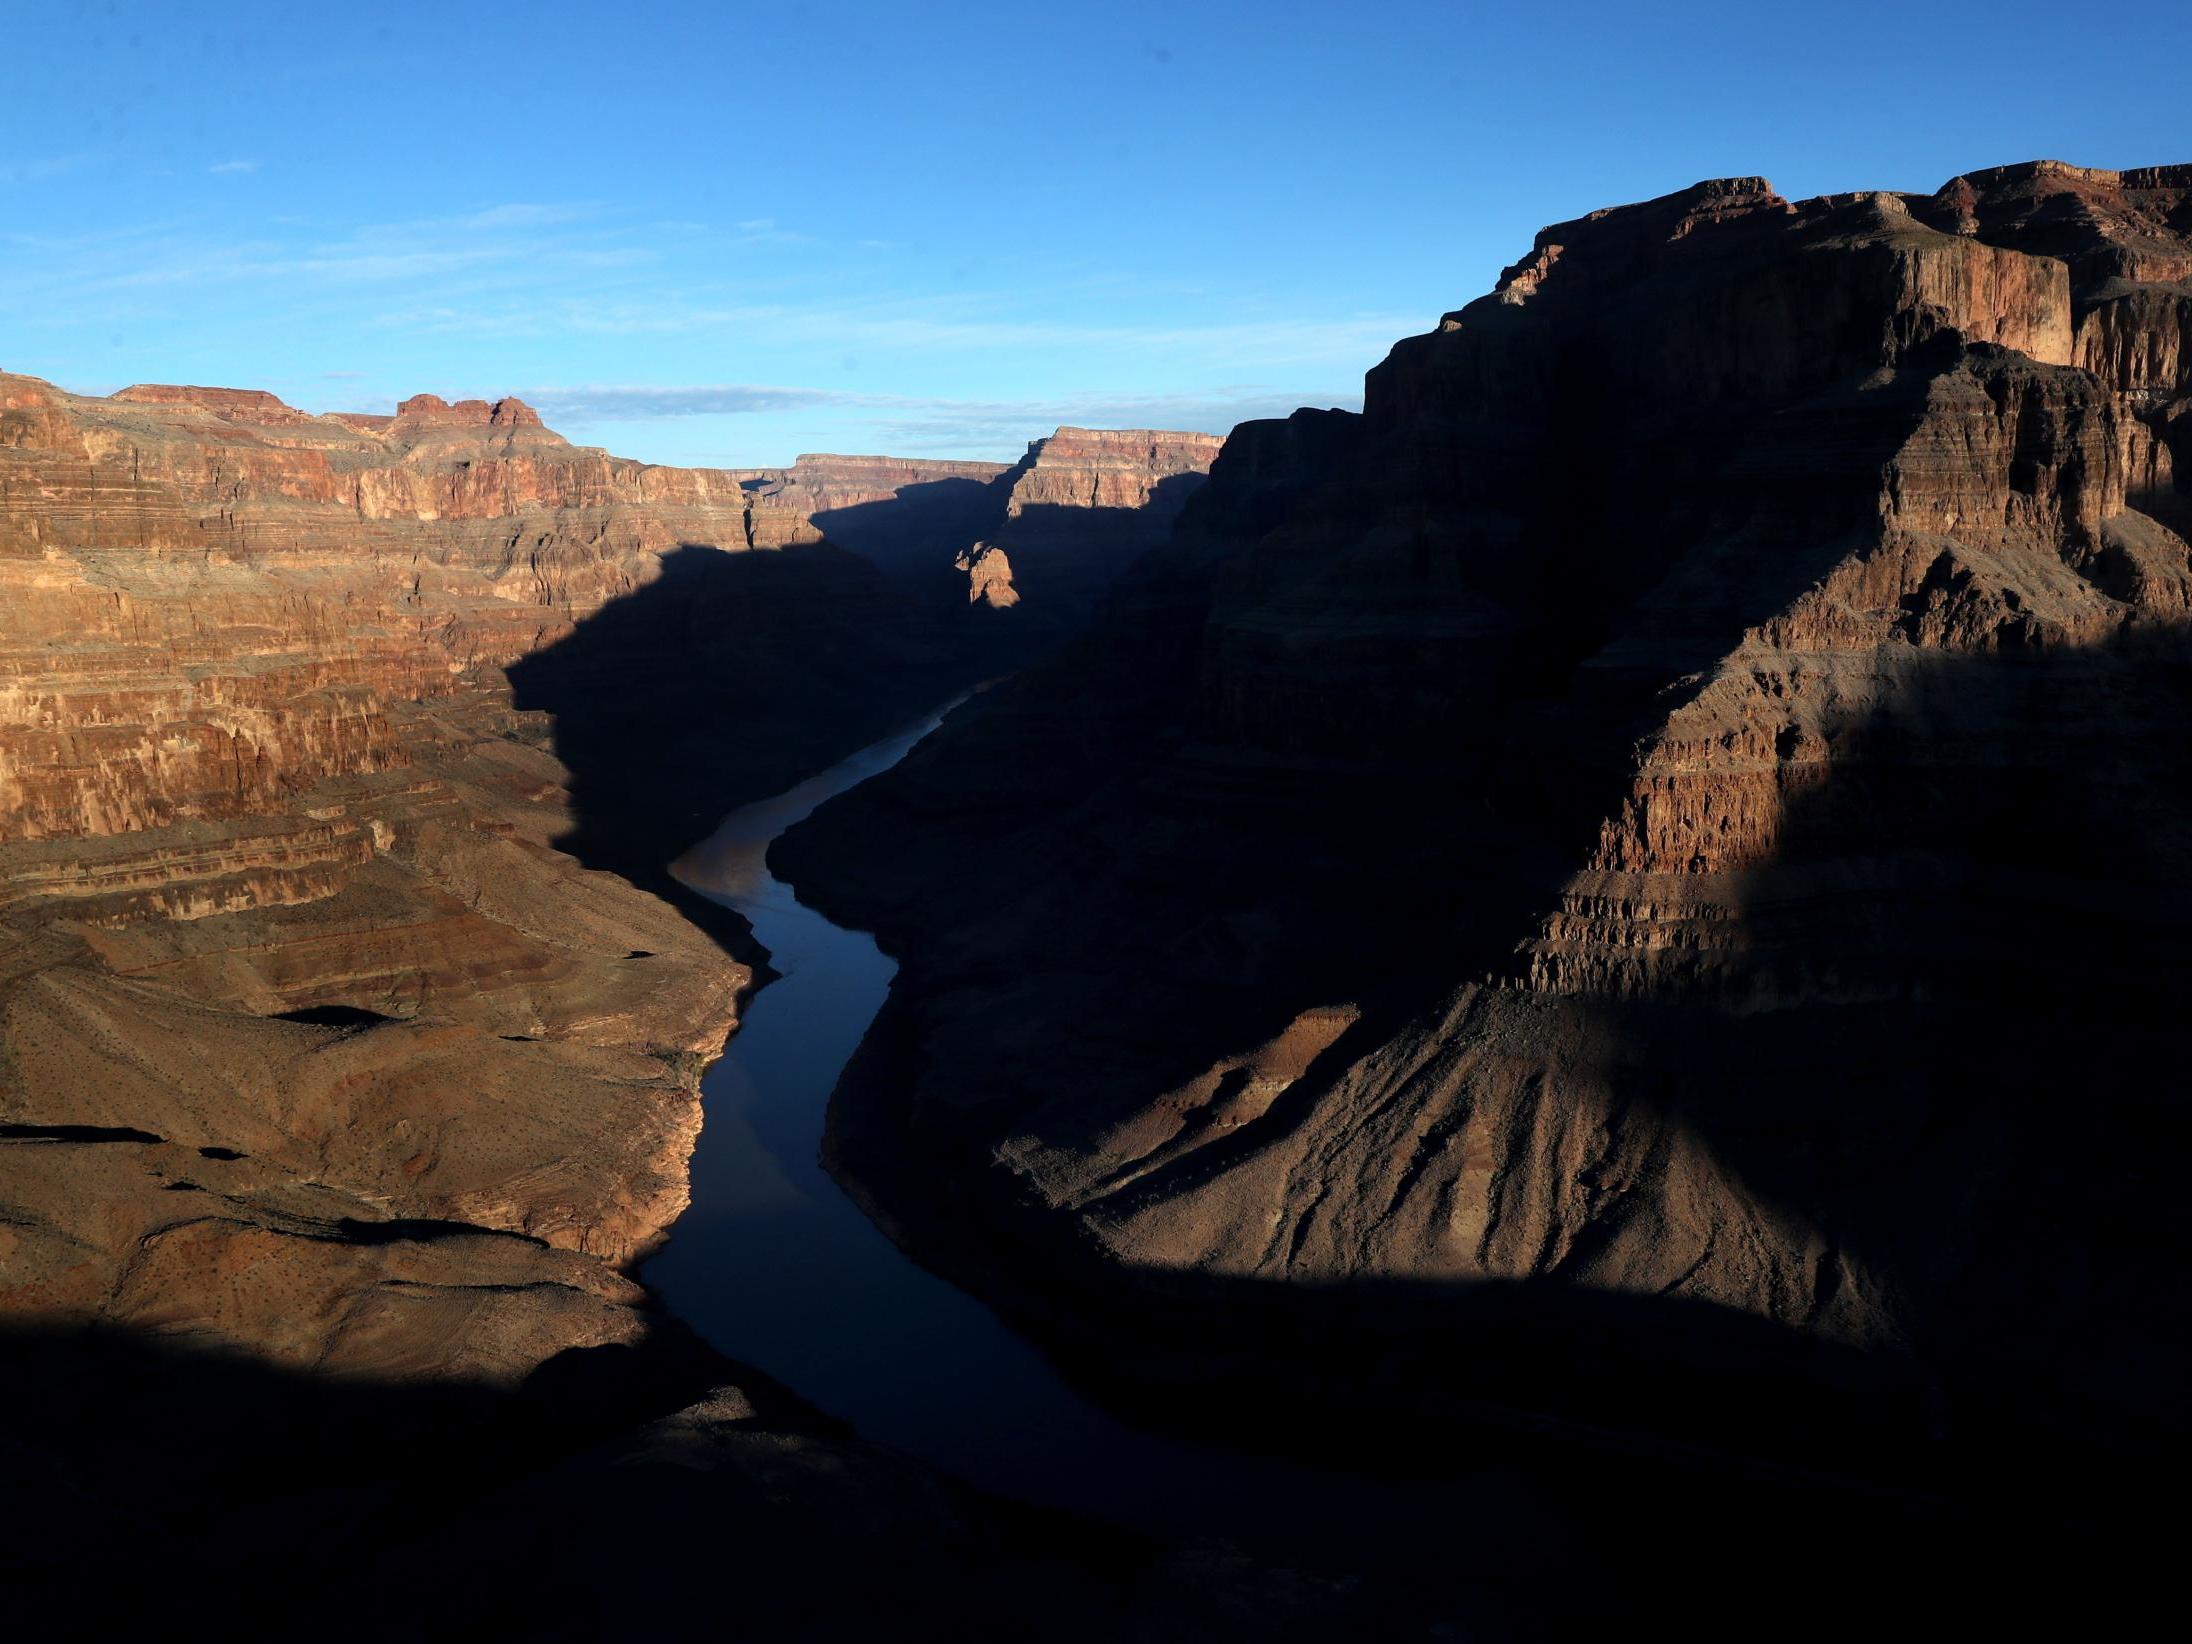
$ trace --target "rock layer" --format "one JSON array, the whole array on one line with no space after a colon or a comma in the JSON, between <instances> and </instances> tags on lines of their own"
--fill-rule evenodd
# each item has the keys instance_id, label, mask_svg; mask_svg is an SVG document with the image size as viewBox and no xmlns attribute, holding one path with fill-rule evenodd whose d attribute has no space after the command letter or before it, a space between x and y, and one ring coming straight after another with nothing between
<instances>
[{"instance_id":1,"label":"rock layer","mask_svg":"<svg viewBox=\"0 0 2192 1644\"><path fill-rule=\"evenodd\" d=\"M720 1045L752 970L723 951L738 935L635 890L736 801L780 786L921 706L961 669L865 563L824 541L814 517L944 475L981 484L995 465L893 464L808 474L796 505L778 475L653 467L568 444L520 401L407 399L390 415L309 416L260 391L140 384L102 401L0 376L0 1032L0 1314L16 1325L114 1323L320 1369L388 1376L518 1378L562 1350L638 1338L640 1291L618 1273L684 1209L700 1068ZM619 806L584 734L586 701L607 703L629 744L663 761ZM666 655L704 619L705 642L666 686L629 662ZM600 625L631 648L576 639Z\"/></svg>"},{"instance_id":2,"label":"rock layer","mask_svg":"<svg viewBox=\"0 0 2192 1644\"><path fill-rule=\"evenodd\" d=\"M2043 163L1961 177L1930 197L1866 192L1788 203L1758 179L1729 179L1547 229L1492 293L1402 344L1369 377L1365 409L1238 428L1168 545L1141 563L1088 640L970 705L893 773L832 804L779 845L775 865L836 918L876 929L905 969L832 1120L837 1164L917 1248L995 1286L1091 1357L1154 1374L1132 1342L1157 1332L1239 1401L1280 1413L1312 1382L1349 1418L1451 1428L1455 1394L1778 1446L1945 1435L1998 1455L2002 1435L2127 1448L2175 1414L2177 1315L2157 1168L2178 1135L2175 929L2192 887L2182 822L2192 579L2185 539L2192 169L2102 172ZM992 1218L990 1235L957 1239L936 1212L938 1179ZM1042 1250L1055 1272L1014 1270L997 1249Z\"/></svg>"},{"instance_id":3,"label":"rock layer","mask_svg":"<svg viewBox=\"0 0 2192 1644\"><path fill-rule=\"evenodd\" d=\"M1322 1636L1342 1607L1337 1585L985 1500L868 1446L663 1319L627 1272L685 1209L700 1078L759 967L742 925L677 893L664 866L737 803L791 784L996 666L955 591L950 558L1006 511L1003 466L810 456L783 472L659 469L567 444L519 401L407 399L390 414L306 415L259 391L141 384L103 401L0 375L0 1406L0 1573L25 1624L123 1606L136 1624L243 1544L255 1549L260 1599L302 1611L373 1558L431 1573L364 1599L336 1631L508 1624L512 1592L539 1587L539 1523L590 1526L554 1601L519 1608L558 1634L621 1636L640 1624L629 1578L635 1535L678 1562L648 1589L663 1624L714 1612L725 1596L718 1564L684 1556L732 1537L753 1556L732 1587L745 1624L772 1635L887 1621L941 1637L974 1611L1003 1619L1071 1584L1078 1636L1200 1632L1241 1612L1262 1636ZM104 1577L126 1539L143 1610ZM924 578L959 606L945 622L906 587ZM844 1588L848 1560L878 1579Z\"/></svg>"},{"instance_id":4,"label":"rock layer","mask_svg":"<svg viewBox=\"0 0 2192 1644\"><path fill-rule=\"evenodd\" d=\"M1224 441L1218 436L1189 433L1061 427L1054 436L1031 443L1027 455L998 481L1005 494L1002 516L957 556L970 603L998 611L1032 602L1021 616L1053 629L1076 628L1087 620L1100 597L1138 556L1165 540L1189 497L1200 487Z\"/></svg>"}]
</instances>

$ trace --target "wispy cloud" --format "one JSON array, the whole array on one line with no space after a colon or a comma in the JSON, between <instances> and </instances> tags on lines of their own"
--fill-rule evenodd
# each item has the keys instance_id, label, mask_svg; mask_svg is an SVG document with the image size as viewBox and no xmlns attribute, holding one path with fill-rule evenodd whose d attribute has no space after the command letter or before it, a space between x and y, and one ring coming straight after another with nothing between
<instances>
[{"instance_id":1,"label":"wispy cloud","mask_svg":"<svg viewBox=\"0 0 2192 1644\"><path fill-rule=\"evenodd\" d=\"M498 205L455 218L426 219L410 224L393 225L394 230L448 228L473 231L504 230L553 226L579 221L593 213L598 208L582 203L536 203L518 202Z\"/></svg>"},{"instance_id":2,"label":"wispy cloud","mask_svg":"<svg viewBox=\"0 0 2192 1644\"><path fill-rule=\"evenodd\" d=\"M206 233L188 221L53 239L34 247L54 255L42 264L13 270L28 298L40 285L76 293L282 280L334 284L429 282L451 291L453 277L497 270L508 290L534 289L586 271L612 271L642 266L655 255L646 245L629 243L614 229L589 226L595 208L581 204L507 203L452 216L363 225L341 230L252 239ZM284 217L269 227L310 231L307 220ZM247 162L230 162L214 171L236 169ZM31 244L12 234L9 243Z\"/></svg>"},{"instance_id":3,"label":"wispy cloud","mask_svg":"<svg viewBox=\"0 0 2192 1644\"><path fill-rule=\"evenodd\" d=\"M765 415L818 410L867 412L861 423L891 448L909 453L1008 448L1064 425L1180 429L1223 433L1247 419L1287 415L1302 405L1360 407L1359 393L1288 392L1263 385L1236 385L1195 392L1130 395L1099 391L1023 400L979 400L904 396L802 386L720 384L664 386L636 385L546 386L518 391L550 420L574 427L696 416Z\"/></svg>"},{"instance_id":4,"label":"wispy cloud","mask_svg":"<svg viewBox=\"0 0 2192 1644\"><path fill-rule=\"evenodd\" d=\"M10 160L0 159L0 184L12 184L38 182L66 174L89 164L94 157L90 151L62 155Z\"/></svg>"},{"instance_id":5,"label":"wispy cloud","mask_svg":"<svg viewBox=\"0 0 2192 1644\"><path fill-rule=\"evenodd\" d=\"M474 360L498 389L521 371L538 383L559 369L617 375L574 386L519 390L566 432L700 461L716 443L813 440L915 454L1008 454L1060 424L1222 430L1306 404L1354 404L1361 371L1423 317L1333 310L1295 296L1185 284L1176 275L1002 256L944 274L919 257L878 257L879 247L800 236L771 214L701 224L588 200L486 202L403 220L345 223L327 210L234 219L183 197L162 217L63 231L0 227L0 313L39 315L54 357L204 324L206 316L279 341L285 370L332 384L364 381L366 373L318 368L344 358ZM765 379L659 386L692 369ZM1122 393L1142 382L1171 392Z\"/></svg>"},{"instance_id":6,"label":"wispy cloud","mask_svg":"<svg viewBox=\"0 0 2192 1644\"><path fill-rule=\"evenodd\" d=\"M259 171L261 162L256 159L232 159L207 166L208 174L217 176L247 174Z\"/></svg>"},{"instance_id":7,"label":"wispy cloud","mask_svg":"<svg viewBox=\"0 0 2192 1644\"><path fill-rule=\"evenodd\" d=\"M890 398L816 388L739 384L679 386L609 385L520 389L521 396L545 411L551 409L568 418L583 420L635 420L682 416L761 413L820 406L873 405L903 403Z\"/></svg>"},{"instance_id":8,"label":"wispy cloud","mask_svg":"<svg viewBox=\"0 0 2192 1644\"><path fill-rule=\"evenodd\" d=\"M384 312L378 322L393 329L484 336L717 336L734 339L764 333L774 345L872 353L951 353L1092 349L1192 356L1199 364L1253 368L1363 366L1381 357L1393 338L1421 329L1421 317L1386 313L1334 317L1282 316L1201 324L1148 325L1014 318L1010 312L1027 294L1002 290L937 298L874 298L855 307L825 302L734 302L721 304L651 296L568 299L498 308L436 304Z\"/></svg>"},{"instance_id":9,"label":"wispy cloud","mask_svg":"<svg viewBox=\"0 0 2192 1644\"><path fill-rule=\"evenodd\" d=\"M758 217L736 221L734 226L737 236L736 243L743 245L777 244L782 245L813 245L821 243L815 235L783 228L774 217Z\"/></svg>"}]
</instances>

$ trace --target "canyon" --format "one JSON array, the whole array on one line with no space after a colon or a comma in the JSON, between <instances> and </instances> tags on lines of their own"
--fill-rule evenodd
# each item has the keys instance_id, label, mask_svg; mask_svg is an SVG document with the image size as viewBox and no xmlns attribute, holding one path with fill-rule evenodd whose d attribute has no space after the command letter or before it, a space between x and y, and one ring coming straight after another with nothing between
<instances>
[{"instance_id":1,"label":"canyon","mask_svg":"<svg viewBox=\"0 0 2192 1644\"><path fill-rule=\"evenodd\" d=\"M865 1630L1097 1637L1564 1636L1631 1617L1674 1571L1710 1565L1698 1606L1796 1594L1821 1624L1860 1626L1922 1565L1960 1621L2038 1603L1975 1572L2064 1561L2082 1525L2128 1570L2152 1551L2118 1516L2147 1457L2181 1443L2184 1317L2170 1244L2192 695L2192 166L2113 172L2046 161L1962 175L1937 191L1788 198L1732 177L1547 228L1491 292L1392 347L1355 412L1307 409L1225 435L1062 427L1013 464L816 455L775 470L668 469L568 443L514 397L312 416L257 390L140 385L100 399L0 374L0 1493L10 1582L80 1592L123 1541L142 1552L147 1611L249 1545L263 1593L314 1594L368 1548L405 1578L358 1600L358 1628L659 1632L724 1597L758 1636ZM1424 1482L1434 1504L1351 1545L1121 1524L987 1495L854 1431L738 1355L736 1316L703 1343L643 1282L690 1202L703 1073L774 974L752 927L670 871L718 823L964 696L930 736L775 839L767 869L899 965L828 1106L823 1159L860 1208L915 1260L987 1303L1109 1408L1188 1443Z\"/></svg>"},{"instance_id":2,"label":"canyon","mask_svg":"<svg viewBox=\"0 0 2192 1644\"><path fill-rule=\"evenodd\" d=\"M896 1466L838 1441L831 1423L694 1343L630 1275L686 1208L701 1078L767 966L737 917L677 887L666 866L735 804L774 791L993 670L1013 620L907 598L883 567L949 588L953 557L1007 516L1006 465L816 456L779 471L672 470L568 444L522 402L408 398L391 414L307 415L260 391L143 384L101 399L0 375L0 1329L10 1337L11 1409L44 1414L10 1427L9 1523L50 1520L8 1555L19 1585L59 1548L65 1569L145 1511L141 1474L170 1467L194 1481L163 1531L180 1550L254 1512L285 1446L322 1459L321 1488L402 1455L469 1488L695 1402L715 1431L768 1429L763 1464L790 1477ZM206 1458L188 1434L208 1418L254 1431L235 1457ZM370 1487L308 1533L384 1513ZM392 1447L417 1423L446 1455Z\"/></svg>"}]
</instances>

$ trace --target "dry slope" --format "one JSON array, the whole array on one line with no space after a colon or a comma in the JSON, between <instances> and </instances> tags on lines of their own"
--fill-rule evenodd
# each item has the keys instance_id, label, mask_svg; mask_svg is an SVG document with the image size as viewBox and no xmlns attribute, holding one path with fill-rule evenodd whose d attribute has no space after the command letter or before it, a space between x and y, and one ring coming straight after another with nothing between
<instances>
[{"instance_id":1,"label":"dry slope","mask_svg":"<svg viewBox=\"0 0 2192 1644\"><path fill-rule=\"evenodd\" d=\"M2181 922L2192 906L2187 464L2192 464L2192 170L2105 172L2043 162L1961 177L1930 197L1865 192L1790 203L1759 179L1729 179L1549 228L1492 293L1396 348L1369 377L1366 408L1238 428L1169 546L1148 558L1088 640L972 705L894 773L823 810L777 852L808 898L878 931L906 968L835 1115L837 1160L915 1244L987 1274L1091 1353L1119 1360L1161 1328L1238 1371L1214 1404L1287 1403L1296 1369L1350 1389L1325 1411L1449 1423L1456 1393L1784 1442L1831 1424L1837 1405L1774 1392L1776 1374L1887 1390L1896 1434L2125 1440L2179 1421L2167 1163L2182 1138ZM1019 1236L954 1243L938 1180ZM1048 1271L1000 1273L999 1248L1046 1251Z\"/></svg>"}]
</instances>

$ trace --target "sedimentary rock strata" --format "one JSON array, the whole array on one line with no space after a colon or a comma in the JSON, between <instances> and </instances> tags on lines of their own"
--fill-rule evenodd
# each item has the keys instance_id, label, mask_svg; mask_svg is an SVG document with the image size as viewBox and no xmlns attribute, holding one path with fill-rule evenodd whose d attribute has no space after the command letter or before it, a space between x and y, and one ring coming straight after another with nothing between
<instances>
[{"instance_id":1,"label":"sedimentary rock strata","mask_svg":"<svg viewBox=\"0 0 2192 1644\"><path fill-rule=\"evenodd\" d=\"M1759 179L1729 179L1549 228L1492 293L1400 344L1370 376L1363 415L1312 413L1236 429L1168 545L1142 562L1087 640L971 704L895 772L832 804L780 845L775 862L837 918L879 930L906 968L832 1121L837 1163L915 1246L982 1277L1089 1351L1132 1362L1138 1334L1244 1352L1223 1402L1251 1401L1301 1371L1374 1396L1322 1406L1436 1426L1457 1390L1638 1425L1825 1432L1860 1385L1886 1401L1870 1439L2124 1441L2176 1416L2163 1160L2180 1134L2177 929L2192 901L2183 826L2192 582L2186 549L2192 172L2035 164L1961 177L1930 197L1866 192L1790 203ZM940 1177L1014 1236L956 1239L931 1210ZM996 1253L1035 1247L1055 1260L1036 1277Z\"/></svg>"},{"instance_id":2,"label":"sedimentary rock strata","mask_svg":"<svg viewBox=\"0 0 2192 1644\"><path fill-rule=\"evenodd\" d=\"M12 1324L105 1321L308 1367L379 1375L519 1378L555 1352L640 1336L639 1290L616 1271L658 1239L684 1206L700 1069L720 1044L751 971L686 914L573 856L645 879L738 800L781 784L920 706L951 666L895 605L877 571L821 539L813 514L874 499L946 465L904 464L813 482L798 513L775 475L658 468L568 444L519 401L408 399L391 415L309 416L261 392L141 384L102 401L0 376L0 1167L0 1315ZM577 704L597 700L663 768L620 809ZM683 673L666 687L617 647L572 638L595 623ZM504 669L540 658L530 703Z\"/></svg>"},{"instance_id":3,"label":"sedimentary rock strata","mask_svg":"<svg viewBox=\"0 0 2192 1644\"><path fill-rule=\"evenodd\" d=\"M746 477L751 541L764 547L825 540L869 559L940 619L969 604L986 613L1021 606L1010 623L969 630L999 658L1021 658L1086 622L1101 595L1139 555L1165 540L1185 503L1206 476L1223 440L1210 434L1064 427L1032 444L1020 462L1009 465L818 454L801 456L790 468Z\"/></svg>"},{"instance_id":4,"label":"sedimentary rock strata","mask_svg":"<svg viewBox=\"0 0 2192 1644\"><path fill-rule=\"evenodd\" d=\"M1033 601L1019 619L1059 630L1085 623L1098 598L1137 557L1164 540L1191 494L1201 485L1224 442L1220 437L1194 433L1061 427L1053 436L1031 443L1027 455L997 482L1004 493L1003 513L956 557L969 603L999 611Z\"/></svg>"},{"instance_id":5,"label":"sedimentary rock strata","mask_svg":"<svg viewBox=\"0 0 2192 1644\"><path fill-rule=\"evenodd\" d=\"M1008 469L995 463L805 453L789 469L756 473L747 481L754 545L774 547L826 540L875 560L886 569L902 575L934 572L987 523L995 505L995 483Z\"/></svg>"},{"instance_id":6,"label":"sedimentary rock strata","mask_svg":"<svg viewBox=\"0 0 2192 1644\"><path fill-rule=\"evenodd\" d=\"M507 1570L535 1579L542 1501L600 1529L584 1581L590 1624L616 1631L634 1524L766 1544L747 1607L776 1627L815 1612L811 1584L848 1555L895 1572L890 1595L850 1613L901 1616L916 1572L924 1614L958 1614L970 1578L1074 1579L1111 1612L1297 1602L1284 1580L1193 1565L1159 1542L1090 1555L1074 1522L1043 1527L878 1452L684 1336L626 1273L685 1209L700 1078L759 968L736 920L678 896L664 865L735 805L807 774L993 667L962 607L943 623L905 585L951 586L951 556L1004 513L1003 466L815 457L782 471L667 470L568 445L521 402L409 398L392 412L310 416L258 391L143 384L102 400L0 376L0 1404L1 1574L26 1625L55 1599L82 1625L112 1546L130 1540L145 1587L170 1592L250 1544L268 1597L352 1582L361 1546L441 1574L364 1605L390 1627L508 1607ZM660 1598L686 1616L717 1598L700 1566Z\"/></svg>"}]
</instances>

